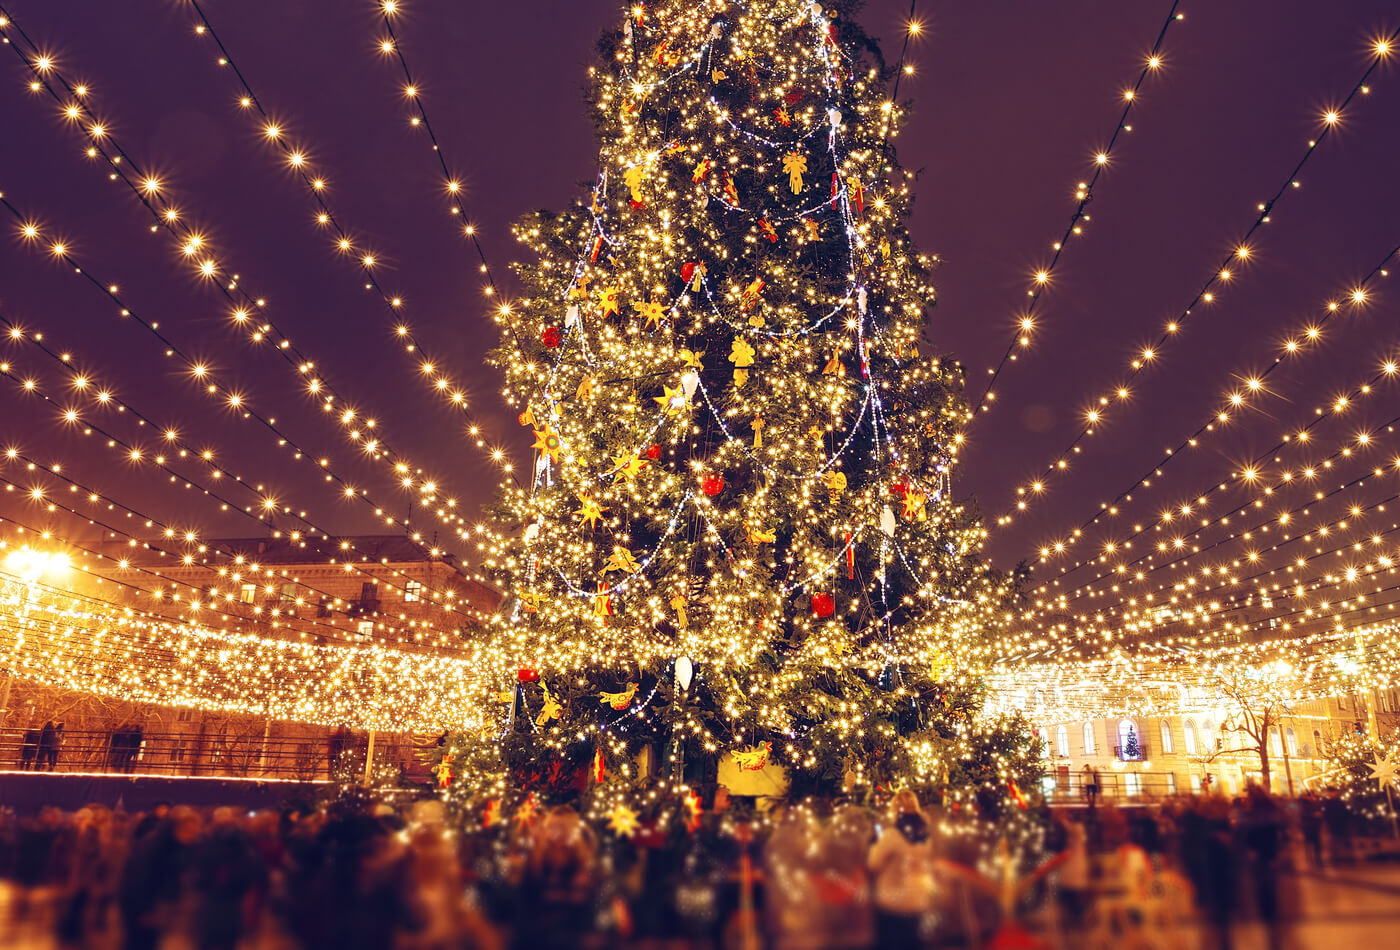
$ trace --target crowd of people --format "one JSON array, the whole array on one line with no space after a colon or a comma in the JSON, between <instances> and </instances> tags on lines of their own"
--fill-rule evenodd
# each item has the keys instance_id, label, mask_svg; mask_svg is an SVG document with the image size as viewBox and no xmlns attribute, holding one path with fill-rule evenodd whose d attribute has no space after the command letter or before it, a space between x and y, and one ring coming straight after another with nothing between
<instances>
[{"instance_id":1,"label":"crowd of people","mask_svg":"<svg viewBox=\"0 0 1400 950\"><path fill-rule=\"evenodd\" d=\"M140 814L93 805L71 813L49 808L33 816L0 815L0 946L148 948L337 948L736 947L798 949L945 946L1069 935L1085 945L1117 946L1133 933L1191 928L1205 946L1230 946L1232 927L1241 917L1256 916L1277 936L1297 909L1286 870L1349 859L1353 828L1322 798L1276 799L1255 788L1238 801L1214 794L1137 807L1056 808L1034 836L1012 846L903 791L879 811L851 803L811 803L752 818L742 809L704 815L700 828L644 826L629 836L597 830L567 804L543 809L530 822L507 820L490 828L454 822L436 799L392 806L373 800L257 811L162 806Z\"/></svg>"}]
</instances>

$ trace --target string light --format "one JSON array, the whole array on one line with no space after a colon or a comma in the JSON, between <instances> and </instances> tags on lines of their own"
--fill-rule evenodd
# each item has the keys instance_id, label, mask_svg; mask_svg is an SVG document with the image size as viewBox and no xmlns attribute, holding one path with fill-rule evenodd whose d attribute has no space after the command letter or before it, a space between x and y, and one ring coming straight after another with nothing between
<instances>
[{"instance_id":1,"label":"string light","mask_svg":"<svg viewBox=\"0 0 1400 950\"><path fill-rule=\"evenodd\" d=\"M1271 221L1278 202L1287 191L1298 187L1300 174L1322 140L1337 127L1335 122L1324 121L1321 131L1307 143L1307 147L1286 178L1269 199L1259 204L1257 217L1242 237L1182 310L1176 319L1169 322L1153 345L1145 350L1142 359L1131 361L1126 381L1115 388L1128 387L1144 372L1154 356L1158 355L1168 340L1177 336L1177 332L1196 307L1214 300L1213 288L1224 281L1220 275L1227 272L1231 261L1243 261L1249 258L1252 239L1258 230ZM1069 469L1067 457L1079 453L1081 444L1095 429L1094 424L1085 424L1059 455L1058 459L1048 465L1036 480L1043 481L1055 473ZM1335 112L1340 116L1365 85L1382 60L1375 57ZM997 518L997 526L1006 526L1012 522L1015 511L1025 511L1029 504L1023 485L1017 489L1018 499L1011 510ZM1400 28L1391 37L1400 36Z\"/></svg>"},{"instance_id":2,"label":"string light","mask_svg":"<svg viewBox=\"0 0 1400 950\"><path fill-rule=\"evenodd\" d=\"M1082 234L1084 225L1090 219L1086 209L1094 197L1094 189L1102 172L1107 166L1121 135L1131 130L1129 119L1147 77L1161 66L1161 52L1169 27L1185 18L1177 11L1181 0L1173 0L1167 15L1160 27L1149 54L1133 84L1124 91L1122 98L1124 104L1108 143L1094 154L1094 166L1088 180L1077 183L1074 193L1077 202L1063 233L1052 245L1053 254L1048 264L1034 273L1031 284L1026 293L1029 301L1019 318L1019 329L1013 336L996 366L989 369L987 382L969 414L969 425L980 414L988 410L995 399L994 387L1006 365L1017 360L1019 353L1030 346L1034 314L1042 296L1072 237Z\"/></svg>"}]
</instances>

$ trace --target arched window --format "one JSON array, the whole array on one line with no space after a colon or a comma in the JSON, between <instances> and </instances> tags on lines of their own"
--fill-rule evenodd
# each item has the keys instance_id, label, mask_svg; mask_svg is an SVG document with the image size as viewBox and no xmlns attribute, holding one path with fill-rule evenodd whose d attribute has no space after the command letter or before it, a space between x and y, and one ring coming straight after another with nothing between
<instances>
[{"instance_id":1,"label":"arched window","mask_svg":"<svg viewBox=\"0 0 1400 950\"><path fill-rule=\"evenodd\" d=\"M1312 755L1316 757L1321 756L1322 752L1322 738L1320 730L1315 729L1313 732L1314 742L1312 750Z\"/></svg>"},{"instance_id":2,"label":"arched window","mask_svg":"<svg viewBox=\"0 0 1400 950\"><path fill-rule=\"evenodd\" d=\"M1286 730L1285 739L1285 744L1289 755L1295 757L1299 755L1299 748L1297 738L1294 729L1290 727Z\"/></svg>"},{"instance_id":3,"label":"arched window","mask_svg":"<svg viewBox=\"0 0 1400 950\"><path fill-rule=\"evenodd\" d=\"M1197 755L1199 750L1197 730L1195 724L1192 720L1189 719L1184 722L1184 746L1186 754L1192 756Z\"/></svg>"},{"instance_id":4,"label":"arched window","mask_svg":"<svg viewBox=\"0 0 1400 950\"><path fill-rule=\"evenodd\" d=\"M1143 754L1142 745L1133 720L1124 718L1118 723L1118 757L1125 761L1133 761L1141 759Z\"/></svg>"},{"instance_id":5,"label":"arched window","mask_svg":"<svg viewBox=\"0 0 1400 950\"><path fill-rule=\"evenodd\" d=\"M1070 754L1069 740L1067 726L1062 724L1056 727L1056 750L1058 755L1063 758L1068 758Z\"/></svg>"},{"instance_id":6,"label":"arched window","mask_svg":"<svg viewBox=\"0 0 1400 950\"><path fill-rule=\"evenodd\" d=\"M1161 720L1160 725L1161 751L1164 754L1172 754L1174 750L1172 732L1169 720Z\"/></svg>"},{"instance_id":7,"label":"arched window","mask_svg":"<svg viewBox=\"0 0 1400 950\"><path fill-rule=\"evenodd\" d=\"M1270 755L1280 758L1283 754L1283 742L1279 732L1276 730L1270 730L1269 738Z\"/></svg>"},{"instance_id":8,"label":"arched window","mask_svg":"<svg viewBox=\"0 0 1400 950\"><path fill-rule=\"evenodd\" d=\"M1202 738L1204 743L1203 748L1206 753L1220 749L1223 745L1218 734L1216 725L1208 718L1202 725Z\"/></svg>"},{"instance_id":9,"label":"arched window","mask_svg":"<svg viewBox=\"0 0 1400 950\"><path fill-rule=\"evenodd\" d=\"M1082 730L1083 743L1085 755L1092 755L1096 754L1094 731L1092 722L1084 722Z\"/></svg>"}]
</instances>

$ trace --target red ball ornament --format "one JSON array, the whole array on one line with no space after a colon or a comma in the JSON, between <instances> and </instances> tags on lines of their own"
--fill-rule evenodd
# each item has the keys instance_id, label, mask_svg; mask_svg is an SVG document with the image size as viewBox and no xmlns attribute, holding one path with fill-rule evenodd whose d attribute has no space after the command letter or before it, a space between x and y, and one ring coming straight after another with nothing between
<instances>
[{"instance_id":1,"label":"red ball ornament","mask_svg":"<svg viewBox=\"0 0 1400 950\"><path fill-rule=\"evenodd\" d=\"M518 681L522 683L532 683L539 681L539 674L537 670L528 668L521 668L518 673Z\"/></svg>"},{"instance_id":2,"label":"red ball ornament","mask_svg":"<svg viewBox=\"0 0 1400 950\"><path fill-rule=\"evenodd\" d=\"M562 341L562 330L556 326L551 326L544 329L541 337L542 341L546 347L554 348L559 346Z\"/></svg>"},{"instance_id":3,"label":"red ball ornament","mask_svg":"<svg viewBox=\"0 0 1400 950\"><path fill-rule=\"evenodd\" d=\"M821 618L825 618L829 617L834 613L835 607L835 599L831 594L825 593L819 593L812 596L811 601L812 610L816 617Z\"/></svg>"},{"instance_id":4,"label":"red ball ornament","mask_svg":"<svg viewBox=\"0 0 1400 950\"><path fill-rule=\"evenodd\" d=\"M651 444L646 450L645 454L648 459L652 461L656 461L659 460L661 453L661 448L659 444Z\"/></svg>"},{"instance_id":5,"label":"red ball ornament","mask_svg":"<svg viewBox=\"0 0 1400 950\"><path fill-rule=\"evenodd\" d=\"M696 268L696 262L688 262L682 265L681 274L683 281L687 284L691 284Z\"/></svg>"},{"instance_id":6,"label":"red ball ornament","mask_svg":"<svg viewBox=\"0 0 1400 950\"><path fill-rule=\"evenodd\" d=\"M716 496L724 490L725 484L723 476L717 473L709 473L704 476L701 483L702 491L708 496Z\"/></svg>"}]
</instances>

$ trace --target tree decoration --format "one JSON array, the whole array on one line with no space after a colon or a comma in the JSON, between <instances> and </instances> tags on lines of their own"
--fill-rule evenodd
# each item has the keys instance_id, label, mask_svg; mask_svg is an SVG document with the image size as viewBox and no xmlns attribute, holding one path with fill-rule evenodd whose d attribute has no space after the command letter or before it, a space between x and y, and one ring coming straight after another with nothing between
<instances>
[{"instance_id":1,"label":"tree decoration","mask_svg":"<svg viewBox=\"0 0 1400 950\"><path fill-rule=\"evenodd\" d=\"M641 827L637 811L629 807L624 803L619 802L608 814L608 829L620 837L625 838L631 838Z\"/></svg>"},{"instance_id":2,"label":"tree decoration","mask_svg":"<svg viewBox=\"0 0 1400 950\"><path fill-rule=\"evenodd\" d=\"M803 176L807 171L807 158L799 152L791 152L784 155L782 159L783 172L789 176L789 186L792 193L797 194L803 190Z\"/></svg>"},{"instance_id":3,"label":"tree decoration","mask_svg":"<svg viewBox=\"0 0 1400 950\"><path fill-rule=\"evenodd\" d=\"M569 789L601 824L620 800L647 822L678 806L694 828L700 799L678 776L712 783L726 748L746 762L782 765L792 798L837 790L848 771L868 790L897 781L971 805L977 795L1018 814L1006 783L1037 789L1027 730L983 712L979 678L1018 616L1011 578L989 569L980 553L986 535L973 510L942 489L908 501L907 472L941 488L955 469L966 412L954 361L905 358L926 329L934 260L915 248L905 227L914 184L893 146L903 113L856 23L834 39L828 12L806 0L656 0L630 31L612 30L589 82L598 137L597 177L570 208L527 216L515 231L531 258L517 268L522 293L498 314L501 346L490 354L514 412L532 412L532 431L557 431L559 456L501 487L501 521L542 527L530 544L516 530L479 539L479 569L512 590L543 592L535 611L506 610L471 642L484 670L540 665L561 716L483 747L478 733L462 743L454 798L501 798L499 776L548 775L604 755L606 781ZM576 304L581 318L556 349L538 347L536 334ZM657 772L637 775L635 760L646 749L667 751Z\"/></svg>"},{"instance_id":4,"label":"tree decoration","mask_svg":"<svg viewBox=\"0 0 1400 950\"><path fill-rule=\"evenodd\" d=\"M761 771L767 766L772 749L772 741L768 740L756 746L743 750L730 753L736 766L742 771Z\"/></svg>"},{"instance_id":5,"label":"tree decoration","mask_svg":"<svg viewBox=\"0 0 1400 950\"><path fill-rule=\"evenodd\" d=\"M559 327L555 326L548 326L542 331L541 340L546 347L553 348L559 347L562 341L563 333Z\"/></svg>"},{"instance_id":6,"label":"tree decoration","mask_svg":"<svg viewBox=\"0 0 1400 950\"><path fill-rule=\"evenodd\" d=\"M600 703L618 711L626 710L630 706L638 688L639 684L634 682L628 684L628 688L620 692L603 692L599 694Z\"/></svg>"}]
</instances>

